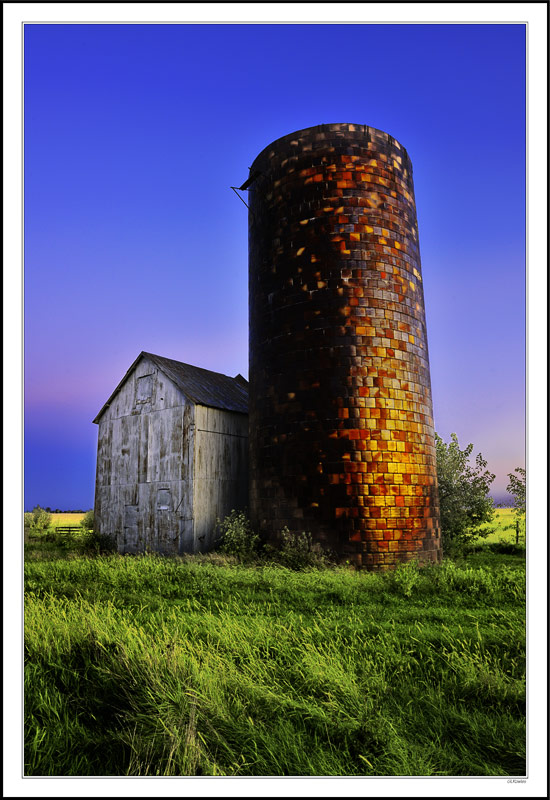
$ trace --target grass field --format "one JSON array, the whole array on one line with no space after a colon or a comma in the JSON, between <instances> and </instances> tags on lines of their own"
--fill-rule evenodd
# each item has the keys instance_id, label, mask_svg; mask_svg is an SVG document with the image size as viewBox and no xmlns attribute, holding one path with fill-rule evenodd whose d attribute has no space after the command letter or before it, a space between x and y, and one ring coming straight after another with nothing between
<instances>
[{"instance_id":1,"label":"grass field","mask_svg":"<svg viewBox=\"0 0 550 800\"><path fill-rule=\"evenodd\" d=\"M513 508L497 508L495 512L493 520L489 523L485 524L480 528L491 531L487 537L478 539L482 542L495 543L500 541L515 542L516 538L516 516ZM523 520L520 525L520 543L525 544L525 521Z\"/></svg>"},{"instance_id":2,"label":"grass field","mask_svg":"<svg viewBox=\"0 0 550 800\"><path fill-rule=\"evenodd\" d=\"M84 516L84 513L51 513L52 521L52 527L60 526L65 525L79 525Z\"/></svg>"},{"instance_id":3,"label":"grass field","mask_svg":"<svg viewBox=\"0 0 550 800\"><path fill-rule=\"evenodd\" d=\"M106 775L372 775L524 775L525 768L525 559L520 555L501 555L486 549L462 560L420 570L408 567L383 575L341 569L297 573L267 563L241 567L217 555L179 559L119 556L88 558L65 552L40 558L40 542L29 542L25 574L26 722L25 775Z\"/></svg>"}]
</instances>

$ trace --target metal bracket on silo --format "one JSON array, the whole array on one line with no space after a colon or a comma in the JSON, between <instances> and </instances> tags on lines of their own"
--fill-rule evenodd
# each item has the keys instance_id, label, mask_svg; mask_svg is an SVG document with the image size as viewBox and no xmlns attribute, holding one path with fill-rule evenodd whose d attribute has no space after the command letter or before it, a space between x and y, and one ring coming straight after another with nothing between
<instances>
[{"instance_id":1,"label":"metal bracket on silo","mask_svg":"<svg viewBox=\"0 0 550 800\"><path fill-rule=\"evenodd\" d=\"M250 211L250 209L248 205L241 196L238 192L241 191L247 190L250 186L262 172L258 170L253 170L255 171L250 172L249 176L245 182L239 187L231 186L230 187ZM252 169L249 167L249 171Z\"/></svg>"},{"instance_id":2,"label":"metal bracket on silo","mask_svg":"<svg viewBox=\"0 0 550 800\"><path fill-rule=\"evenodd\" d=\"M250 209L248 205L241 196L238 192L242 187L237 187L232 186L228 187L230 188L234 191L237 196L249 210L251 210Z\"/></svg>"}]
</instances>

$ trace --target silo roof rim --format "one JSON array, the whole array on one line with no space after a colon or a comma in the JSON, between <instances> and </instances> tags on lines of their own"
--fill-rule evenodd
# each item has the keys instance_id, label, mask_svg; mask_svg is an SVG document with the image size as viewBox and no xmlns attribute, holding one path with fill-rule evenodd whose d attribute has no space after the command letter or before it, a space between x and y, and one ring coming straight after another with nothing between
<instances>
[{"instance_id":1,"label":"silo roof rim","mask_svg":"<svg viewBox=\"0 0 550 800\"><path fill-rule=\"evenodd\" d=\"M342 122L338 123L325 123L297 130L277 138L267 145L256 157L252 165L249 169L253 169L258 161L266 156L269 150L275 147L285 140L288 140L301 135L326 132L342 133L342 126L346 127L351 127L359 131L363 130L366 133L374 132L376 134L380 134L390 140L390 139L408 156L406 148L393 135L372 126L363 123ZM335 128L333 131L329 130L335 126L341 126L340 131Z\"/></svg>"}]
</instances>

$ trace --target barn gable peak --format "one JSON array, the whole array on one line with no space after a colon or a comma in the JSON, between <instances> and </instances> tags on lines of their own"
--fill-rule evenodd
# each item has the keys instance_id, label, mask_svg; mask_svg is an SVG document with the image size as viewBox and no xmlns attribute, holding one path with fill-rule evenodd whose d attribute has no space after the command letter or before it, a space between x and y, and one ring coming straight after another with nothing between
<instances>
[{"instance_id":1,"label":"barn gable peak","mask_svg":"<svg viewBox=\"0 0 550 800\"><path fill-rule=\"evenodd\" d=\"M248 381L239 373L235 378L215 372L144 351L143 350L129 368L107 401L92 422L98 423L101 417L111 404L113 399L139 363L145 357L167 376L191 403L246 414L248 413Z\"/></svg>"}]
</instances>

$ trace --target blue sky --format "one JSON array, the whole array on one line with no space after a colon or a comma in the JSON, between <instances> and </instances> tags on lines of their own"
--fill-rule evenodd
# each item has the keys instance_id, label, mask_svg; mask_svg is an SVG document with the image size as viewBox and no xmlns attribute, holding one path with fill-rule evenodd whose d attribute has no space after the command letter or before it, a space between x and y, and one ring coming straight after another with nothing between
<instances>
[{"instance_id":1,"label":"blue sky","mask_svg":"<svg viewBox=\"0 0 550 800\"><path fill-rule=\"evenodd\" d=\"M413 163L425 296L436 430L446 440L455 431L463 447L471 441L496 475L494 496L504 494L508 472L525 464L525 27L521 25L47 25L29 24L25 33L25 507L91 508L93 501L97 427L90 422L141 349L229 374L248 374L247 213L229 186L241 185L255 156L274 139L300 128L327 122L358 122L388 131L407 148Z\"/></svg>"}]
</instances>

